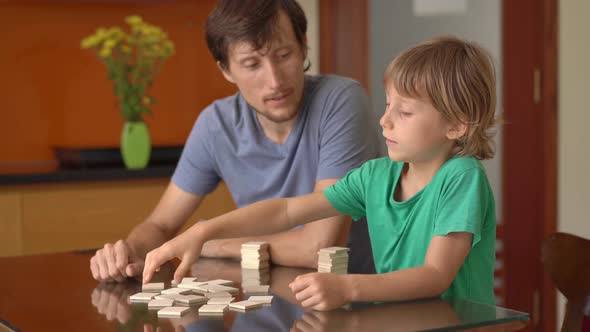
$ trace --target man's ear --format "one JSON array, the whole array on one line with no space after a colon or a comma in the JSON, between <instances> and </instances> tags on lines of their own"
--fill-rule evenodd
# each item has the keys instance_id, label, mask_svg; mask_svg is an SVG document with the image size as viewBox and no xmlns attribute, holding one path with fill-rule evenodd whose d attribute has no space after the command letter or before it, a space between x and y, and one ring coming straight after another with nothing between
<instances>
[{"instance_id":1,"label":"man's ear","mask_svg":"<svg viewBox=\"0 0 590 332\"><path fill-rule=\"evenodd\" d=\"M446 135L448 139L453 140L457 140L464 136L466 134L467 130L468 129L466 124L462 122L461 122L451 126L448 130Z\"/></svg>"},{"instance_id":2,"label":"man's ear","mask_svg":"<svg viewBox=\"0 0 590 332\"><path fill-rule=\"evenodd\" d=\"M222 73L225 79L234 84L235 84L235 82L230 71L224 68L218 60L216 63L218 68Z\"/></svg>"}]
</instances>

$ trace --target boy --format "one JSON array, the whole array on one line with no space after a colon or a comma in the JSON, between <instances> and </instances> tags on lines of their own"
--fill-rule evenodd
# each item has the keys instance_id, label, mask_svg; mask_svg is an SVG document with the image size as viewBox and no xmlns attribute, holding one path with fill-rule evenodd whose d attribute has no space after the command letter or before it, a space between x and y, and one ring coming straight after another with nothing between
<instances>
[{"instance_id":1,"label":"boy","mask_svg":"<svg viewBox=\"0 0 590 332\"><path fill-rule=\"evenodd\" d=\"M375 159L354 170L323 192L298 197L263 201L197 225L148 254L143 276L146 283L161 264L174 257L182 259L174 277L180 280L197 258L203 244L209 239L269 233L287 229L310 221L347 213L354 218L367 217L377 275L341 275L312 273L296 278L289 286L303 307L329 311L351 301L398 301L439 296L452 296L484 303L494 303L493 285L494 251L496 221L493 195L484 170L478 159L491 159L494 154L491 130L495 123L495 78L493 64L487 53L476 45L451 37L444 37L428 41L405 51L395 58L385 71L386 109L380 121L388 149L389 158Z\"/></svg>"}]
</instances>

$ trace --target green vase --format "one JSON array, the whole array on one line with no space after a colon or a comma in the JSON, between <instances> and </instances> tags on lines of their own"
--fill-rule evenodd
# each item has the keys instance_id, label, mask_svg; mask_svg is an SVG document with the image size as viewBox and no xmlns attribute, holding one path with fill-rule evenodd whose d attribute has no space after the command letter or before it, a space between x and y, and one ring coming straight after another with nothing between
<instances>
[{"instance_id":1,"label":"green vase","mask_svg":"<svg viewBox=\"0 0 590 332\"><path fill-rule=\"evenodd\" d=\"M148 127L142 120L137 122L125 122L121 138L121 154L126 168L131 169L142 169L146 167L150 158L151 148L151 144Z\"/></svg>"}]
</instances>

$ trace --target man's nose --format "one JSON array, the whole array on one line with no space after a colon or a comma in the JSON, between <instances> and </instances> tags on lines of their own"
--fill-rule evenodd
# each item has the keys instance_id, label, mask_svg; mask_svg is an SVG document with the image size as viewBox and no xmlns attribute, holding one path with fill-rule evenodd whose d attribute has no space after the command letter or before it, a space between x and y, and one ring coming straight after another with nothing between
<instances>
[{"instance_id":1,"label":"man's nose","mask_svg":"<svg viewBox=\"0 0 590 332\"><path fill-rule=\"evenodd\" d=\"M283 83L283 74L281 68L276 64L272 62L269 62L267 71L266 76L267 74L267 80L270 87L274 89L277 89L281 87Z\"/></svg>"}]
</instances>

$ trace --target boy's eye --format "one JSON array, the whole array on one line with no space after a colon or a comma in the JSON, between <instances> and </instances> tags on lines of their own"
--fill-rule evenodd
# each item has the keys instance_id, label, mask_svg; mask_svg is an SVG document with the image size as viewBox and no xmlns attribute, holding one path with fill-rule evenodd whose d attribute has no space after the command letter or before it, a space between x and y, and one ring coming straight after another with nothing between
<instances>
[{"instance_id":1,"label":"boy's eye","mask_svg":"<svg viewBox=\"0 0 590 332\"><path fill-rule=\"evenodd\" d=\"M412 113L408 112L406 112L400 111L399 114L402 117L408 117L412 115Z\"/></svg>"},{"instance_id":2,"label":"boy's eye","mask_svg":"<svg viewBox=\"0 0 590 332\"><path fill-rule=\"evenodd\" d=\"M288 57L291 53L292 52L289 51L285 52L279 53L279 57L283 59Z\"/></svg>"}]
</instances>

